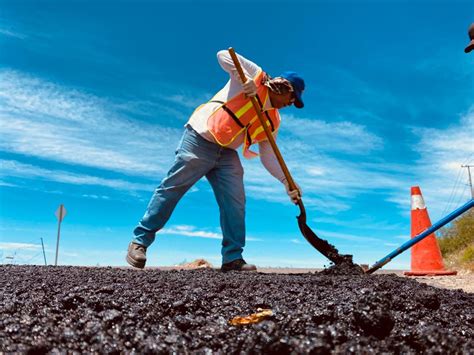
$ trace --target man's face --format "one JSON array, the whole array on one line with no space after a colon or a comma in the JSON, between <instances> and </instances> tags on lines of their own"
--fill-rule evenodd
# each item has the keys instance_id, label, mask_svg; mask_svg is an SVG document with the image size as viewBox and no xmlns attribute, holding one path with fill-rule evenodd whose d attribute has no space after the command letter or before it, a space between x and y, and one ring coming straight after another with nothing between
<instances>
[{"instance_id":1,"label":"man's face","mask_svg":"<svg viewBox=\"0 0 474 355\"><path fill-rule=\"evenodd\" d=\"M289 92L282 94L271 93L270 96L271 103L274 108L279 109L283 108L287 106L290 106L294 103L295 99L293 92Z\"/></svg>"}]
</instances>

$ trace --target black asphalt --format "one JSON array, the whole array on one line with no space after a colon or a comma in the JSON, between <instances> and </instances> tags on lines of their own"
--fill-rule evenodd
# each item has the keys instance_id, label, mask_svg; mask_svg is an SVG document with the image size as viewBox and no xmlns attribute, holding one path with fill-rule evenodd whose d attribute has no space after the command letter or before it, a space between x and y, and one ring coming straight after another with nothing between
<instances>
[{"instance_id":1,"label":"black asphalt","mask_svg":"<svg viewBox=\"0 0 474 355\"><path fill-rule=\"evenodd\" d=\"M73 267L12 266L4 265L0 267L0 353L96 352L103 353L219 353L223 354L252 353L440 353L474 353L474 295L458 290L443 290L393 275L340 275L336 270L303 274L222 273L216 270L172 271ZM253 314L259 308L273 309L273 316L256 325L232 326L228 323L233 317Z\"/></svg>"}]
</instances>

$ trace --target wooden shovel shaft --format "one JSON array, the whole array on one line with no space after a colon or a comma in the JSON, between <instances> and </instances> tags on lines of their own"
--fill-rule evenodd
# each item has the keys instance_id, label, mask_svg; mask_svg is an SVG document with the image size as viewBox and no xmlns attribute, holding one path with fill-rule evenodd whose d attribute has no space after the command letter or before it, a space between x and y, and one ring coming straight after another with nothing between
<instances>
[{"instance_id":1,"label":"wooden shovel shaft","mask_svg":"<svg viewBox=\"0 0 474 355\"><path fill-rule=\"evenodd\" d=\"M255 97L249 97L257 113L260 123L264 130L268 140L282 169L285 176L287 180L290 191L296 190L296 185L290 173L277 145L270 129L267 125L262 113L262 109L259 104ZM228 50L241 79L244 84L247 79L244 73L239 60L233 48L231 46Z\"/></svg>"}]
</instances>

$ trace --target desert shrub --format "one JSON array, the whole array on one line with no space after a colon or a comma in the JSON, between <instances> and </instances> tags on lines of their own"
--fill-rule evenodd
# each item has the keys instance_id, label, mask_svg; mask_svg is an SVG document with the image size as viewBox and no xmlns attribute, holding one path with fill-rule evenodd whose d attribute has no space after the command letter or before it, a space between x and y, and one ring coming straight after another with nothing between
<instances>
[{"instance_id":1,"label":"desert shrub","mask_svg":"<svg viewBox=\"0 0 474 355\"><path fill-rule=\"evenodd\" d=\"M461 256L461 262L466 263L470 263L474 262L474 246L468 246L463 252Z\"/></svg>"},{"instance_id":2,"label":"desert shrub","mask_svg":"<svg viewBox=\"0 0 474 355\"><path fill-rule=\"evenodd\" d=\"M474 210L471 209L461 216L448 226L443 228L441 231L441 236L438 241L441 251L444 256L460 251L471 246L474 250Z\"/></svg>"}]
</instances>

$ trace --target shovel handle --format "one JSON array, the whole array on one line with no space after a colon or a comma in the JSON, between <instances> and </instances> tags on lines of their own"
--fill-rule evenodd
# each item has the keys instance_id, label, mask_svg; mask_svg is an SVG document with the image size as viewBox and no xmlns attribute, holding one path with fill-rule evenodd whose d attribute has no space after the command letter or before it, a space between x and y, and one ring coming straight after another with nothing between
<instances>
[{"instance_id":1,"label":"shovel handle","mask_svg":"<svg viewBox=\"0 0 474 355\"><path fill-rule=\"evenodd\" d=\"M266 124L265 120L262 114L262 109L259 104L255 97L249 97L252 103L258 116L260 123L264 130L268 140L273 150L278 161L287 180L289 187L290 191L296 190L296 185L291 175L276 143L271 131ZM234 50L231 46L228 50L240 77L243 83L245 83L247 79L244 73L239 60Z\"/></svg>"}]
</instances>

